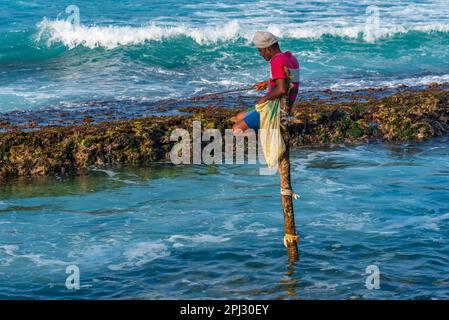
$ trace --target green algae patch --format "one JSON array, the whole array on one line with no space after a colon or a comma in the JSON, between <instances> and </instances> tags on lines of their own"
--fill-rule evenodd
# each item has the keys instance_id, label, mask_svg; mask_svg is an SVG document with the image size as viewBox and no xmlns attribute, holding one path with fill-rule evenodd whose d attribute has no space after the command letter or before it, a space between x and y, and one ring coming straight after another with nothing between
<instances>
[{"instance_id":1,"label":"green algae patch","mask_svg":"<svg viewBox=\"0 0 449 320\"><path fill-rule=\"evenodd\" d=\"M31 131L24 131L5 124L0 127L4 132L0 134L0 180L18 177L35 176L86 174L88 167L119 164L142 165L167 160L174 142L170 141L170 135L174 129L185 129L192 133L193 121L201 121L202 129L219 129L224 136L224 130L233 127L231 119L238 111L211 105L207 107L186 107L179 109L186 115L168 116L153 116L123 121L95 123L88 121L78 125L66 126L50 126ZM353 101L336 104L326 101L302 102L294 106L289 126L292 146L323 145L338 143L361 143L373 141L403 142L423 140L447 134L449 121L448 102L449 92L438 88L430 88L423 91L411 90L380 99L370 98L368 102Z\"/></svg>"},{"instance_id":2,"label":"green algae patch","mask_svg":"<svg viewBox=\"0 0 449 320\"><path fill-rule=\"evenodd\" d=\"M295 105L290 128L293 145L315 145L337 143L355 143L375 141L402 142L420 141L434 137L446 135L448 131L448 102L449 92L439 89L429 89L424 91L416 91L412 90L380 99L371 98L369 102L350 102L337 104L313 103L303 103Z\"/></svg>"}]
</instances>

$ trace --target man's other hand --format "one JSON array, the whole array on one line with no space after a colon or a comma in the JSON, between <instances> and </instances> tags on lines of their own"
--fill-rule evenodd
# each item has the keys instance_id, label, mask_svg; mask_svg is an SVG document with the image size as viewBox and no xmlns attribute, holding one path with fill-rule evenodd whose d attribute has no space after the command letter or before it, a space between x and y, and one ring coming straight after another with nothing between
<instances>
[{"instance_id":1,"label":"man's other hand","mask_svg":"<svg viewBox=\"0 0 449 320\"><path fill-rule=\"evenodd\" d=\"M258 91L264 90L268 87L269 83L269 81L261 81L263 82L259 82L253 85L252 88Z\"/></svg>"}]
</instances>

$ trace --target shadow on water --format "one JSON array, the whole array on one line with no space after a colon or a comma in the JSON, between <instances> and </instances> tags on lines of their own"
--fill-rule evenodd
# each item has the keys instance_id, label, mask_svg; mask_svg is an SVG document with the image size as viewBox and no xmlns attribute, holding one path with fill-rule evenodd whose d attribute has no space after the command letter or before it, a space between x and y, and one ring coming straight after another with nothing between
<instances>
[{"instance_id":1,"label":"shadow on water","mask_svg":"<svg viewBox=\"0 0 449 320\"><path fill-rule=\"evenodd\" d=\"M257 298L259 296L270 297L270 299L283 300L290 300L301 299L302 279L300 275L301 267L300 269L301 254L299 251L299 259L294 262L288 261L287 254L284 250L285 257L277 257L280 259L285 259L286 264L282 266L276 273L275 277L280 277L277 283L273 282L273 286L267 288L254 291L251 294Z\"/></svg>"},{"instance_id":2,"label":"shadow on water","mask_svg":"<svg viewBox=\"0 0 449 320\"><path fill-rule=\"evenodd\" d=\"M287 265L287 269L284 277L280 281L278 287L280 290L285 292L281 299L298 299L300 296L298 289L301 279L297 270L301 258L301 254L302 253L298 252L298 260L293 262L289 261Z\"/></svg>"}]
</instances>

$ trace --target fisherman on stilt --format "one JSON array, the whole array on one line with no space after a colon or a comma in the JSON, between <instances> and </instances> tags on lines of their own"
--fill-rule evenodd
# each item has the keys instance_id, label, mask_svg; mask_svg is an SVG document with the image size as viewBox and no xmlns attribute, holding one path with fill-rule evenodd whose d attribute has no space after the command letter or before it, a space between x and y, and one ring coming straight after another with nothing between
<instances>
[{"instance_id":1,"label":"fisherman on stilt","mask_svg":"<svg viewBox=\"0 0 449 320\"><path fill-rule=\"evenodd\" d=\"M276 124L280 143L274 144L282 147L282 152L275 153L275 158L280 174L280 182L285 229L284 244L288 251L289 261L293 262L299 259L297 246L299 239L296 233L292 200L298 196L292 191L290 176L289 144L288 117L298 94L299 86L299 64L296 58L288 51L282 52L276 37L269 32L257 31L254 36L253 42L258 49L260 54L265 60L270 62L271 70L270 80L257 83L252 87L258 90L262 90L268 87L268 93L262 97L254 108L247 110L236 115L233 130L234 134L238 135L249 129L258 130L264 130L273 118L280 119ZM273 145L273 141L265 140L267 146L263 145L265 158L270 167L267 153L274 153L269 147ZM272 127L268 130L275 131ZM264 117L261 119L261 112ZM272 133L272 137L277 135Z\"/></svg>"},{"instance_id":2,"label":"fisherman on stilt","mask_svg":"<svg viewBox=\"0 0 449 320\"><path fill-rule=\"evenodd\" d=\"M269 100L274 100L279 98L283 95L288 95L288 108L287 112L289 112L295 101L298 94L299 86L299 65L298 60L294 57L290 51L282 52L279 45L278 39L270 32L257 31L254 36L253 41L261 57L270 62L271 78L267 81L263 81L256 84L252 87L258 90L263 90L268 87L267 94L261 98L257 104L262 104ZM239 128L243 132L249 129L257 130L260 129L260 114L253 108L240 112L235 118L236 123L234 124L233 129L236 132ZM292 78L293 89L288 94L287 77L284 67L288 68Z\"/></svg>"}]
</instances>

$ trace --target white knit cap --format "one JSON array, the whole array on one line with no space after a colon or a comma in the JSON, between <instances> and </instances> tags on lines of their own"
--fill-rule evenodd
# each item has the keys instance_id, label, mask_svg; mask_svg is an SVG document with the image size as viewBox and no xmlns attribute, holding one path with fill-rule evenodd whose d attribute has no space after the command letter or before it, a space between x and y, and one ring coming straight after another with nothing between
<instances>
[{"instance_id":1,"label":"white knit cap","mask_svg":"<svg viewBox=\"0 0 449 320\"><path fill-rule=\"evenodd\" d=\"M272 33L263 31L256 31L253 38L253 41L256 47L261 49L266 48L267 48L278 42L278 40Z\"/></svg>"}]
</instances>

